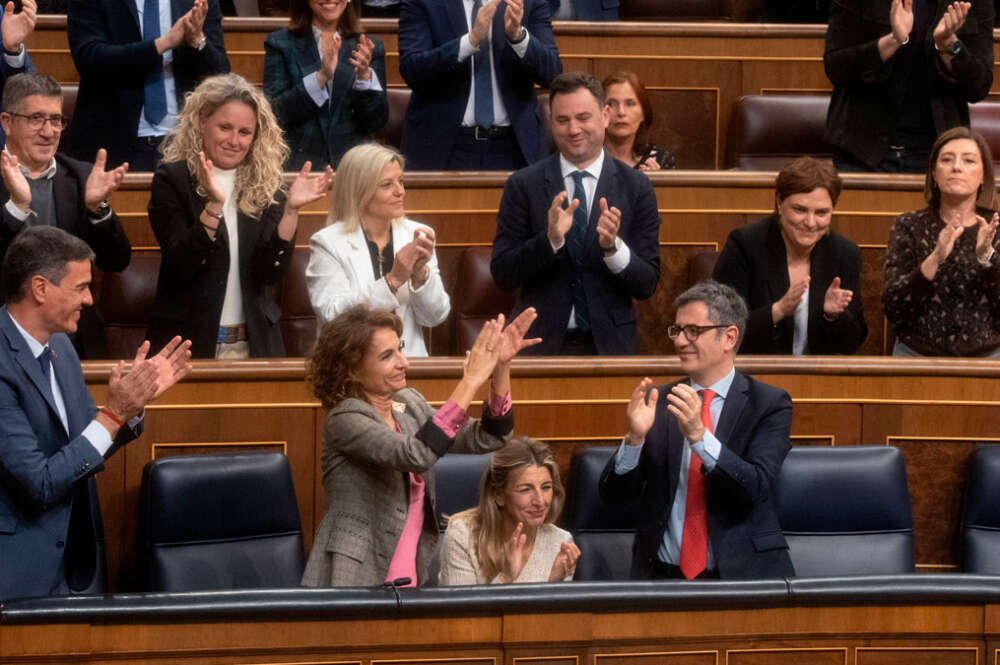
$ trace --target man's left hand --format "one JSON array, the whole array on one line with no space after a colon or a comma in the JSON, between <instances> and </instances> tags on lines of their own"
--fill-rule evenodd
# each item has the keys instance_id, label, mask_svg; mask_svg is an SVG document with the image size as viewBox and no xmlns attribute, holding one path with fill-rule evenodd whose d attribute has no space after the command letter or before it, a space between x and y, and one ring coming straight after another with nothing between
<instances>
[{"instance_id":1,"label":"man's left hand","mask_svg":"<svg viewBox=\"0 0 1000 665\"><path fill-rule=\"evenodd\" d=\"M107 157L106 149L101 148L97 153L93 167L86 181L84 197L85 205L90 212L96 212L100 204L108 198L120 185L128 169L128 161L109 171L105 170Z\"/></svg>"},{"instance_id":2,"label":"man's left hand","mask_svg":"<svg viewBox=\"0 0 1000 665\"><path fill-rule=\"evenodd\" d=\"M614 250L621 219L621 211L617 208L613 206L609 207L605 197L601 197L599 201L601 213L597 223L597 231L601 248L605 250Z\"/></svg>"},{"instance_id":3,"label":"man's left hand","mask_svg":"<svg viewBox=\"0 0 1000 665\"><path fill-rule=\"evenodd\" d=\"M687 384L676 384L667 396L668 403L667 410L676 417L680 431L687 441L692 443L703 440L706 429L701 420L702 401L697 391Z\"/></svg>"},{"instance_id":4,"label":"man's left hand","mask_svg":"<svg viewBox=\"0 0 1000 665\"><path fill-rule=\"evenodd\" d=\"M191 48L197 48L204 37L203 28L204 21L207 14L207 0L195 0L192 9L188 12L184 18L185 22L184 28L184 40Z\"/></svg>"},{"instance_id":5,"label":"man's left hand","mask_svg":"<svg viewBox=\"0 0 1000 665\"><path fill-rule=\"evenodd\" d=\"M4 9L4 14L0 26L0 33L2 33L2 43L5 50L12 53L20 50L21 44L33 30L35 25L37 8L35 0L22 0L22 11L14 13L14 2L7 2Z\"/></svg>"},{"instance_id":6,"label":"man's left hand","mask_svg":"<svg viewBox=\"0 0 1000 665\"><path fill-rule=\"evenodd\" d=\"M951 46L952 42L956 39L956 33L964 23L971 7L971 2L952 2L945 11L937 25L933 31L933 38L938 50L942 52Z\"/></svg>"},{"instance_id":7,"label":"man's left hand","mask_svg":"<svg viewBox=\"0 0 1000 665\"><path fill-rule=\"evenodd\" d=\"M505 32L508 40L515 41L519 39L521 35L522 21L524 11L523 0L506 0L506 7L504 15L504 20Z\"/></svg>"}]
</instances>

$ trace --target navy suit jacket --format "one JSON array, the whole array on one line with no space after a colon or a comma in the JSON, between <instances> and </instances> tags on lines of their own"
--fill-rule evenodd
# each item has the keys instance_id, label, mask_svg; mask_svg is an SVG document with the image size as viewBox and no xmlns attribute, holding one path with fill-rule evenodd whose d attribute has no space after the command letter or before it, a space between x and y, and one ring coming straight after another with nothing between
<instances>
[{"instance_id":1,"label":"navy suit jacket","mask_svg":"<svg viewBox=\"0 0 1000 665\"><path fill-rule=\"evenodd\" d=\"M80 78L78 95L70 128L70 155L85 161L93 161L99 148L107 148L109 165L116 165L130 158L130 147L137 135L140 114L143 106L146 75L162 68L162 56L157 53L153 40L143 40L135 0L70 0L67 17L67 33L72 56ZM201 52L185 43L173 49L173 70L178 108L182 106L184 95L193 89L203 77L229 72L229 62L225 51L218 0L208 0L208 11L202 28L207 41ZM176 21L192 8L193 0L170 0L172 21Z\"/></svg>"},{"instance_id":2,"label":"navy suit jacket","mask_svg":"<svg viewBox=\"0 0 1000 665\"><path fill-rule=\"evenodd\" d=\"M774 487L782 463L790 447L792 404L787 392L736 372L715 432L722 445L717 465L706 476L706 503L709 538L720 577L724 579L755 579L793 576L794 572L774 505ZM633 579L648 579L664 535L679 480L682 446L687 445L674 417L667 409L666 396L672 385L658 386L659 398L654 422L646 437L638 466L627 474L616 475L614 457L608 462L600 482L600 492L604 501L611 504L639 503L638 522L631 569Z\"/></svg>"},{"instance_id":3,"label":"navy suit jacket","mask_svg":"<svg viewBox=\"0 0 1000 665\"><path fill-rule=\"evenodd\" d=\"M605 355L627 355L639 352L633 299L647 299L655 292L660 273L658 234L660 223L654 191L646 175L606 155L590 212L581 275L588 300L592 336L599 353ZM554 254L547 236L549 208L554 197L565 188L560 169L559 154L555 154L543 161L515 172L506 182L498 213L497 231L492 250L491 273L497 285L504 290L521 289L511 318L527 307L535 307L539 315L526 336L543 338L543 342L522 352L546 355L559 354L572 308L571 288L578 276L566 244ZM630 262L622 272L613 275L605 264L596 229L600 196L621 211L619 236L631 251Z\"/></svg>"},{"instance_id":4,"label":"navy suit jacket","mask_svg":"<svg viewBox=\"0 0 1000 665\"><path fill-rule=\"evenodd\" d=\"M747 354L791 354L794 334L793 316L786 317L774 325L770 307L785 294L790 287L786 247L781 234L780 222L776 214L758 222L731 231L714 269L713 278L736 289L745 300L750 311L746 332L740 350ZM818 241L811 253L806 352L813 355L852 354L864 341L868 332L864 317L860 280L860 250L854 243L831 231ZM832 322L824 319L823 312L825 294L833 279L840 276L841 288L854 291L854 295L846 310Z\"/></svg>"},{"instance_id":5,"label":"navy suit jacket","mask_svg":"<svg viewBox=\"0 0 1000 665\"><path fill-rule=\"evenodd\" d=\"M93 474L101 469L104 459L81 433L94 418L97 410L86 386L77 355L65 334L54 334L48 343L53 352L52 365L66 407L69 435L60 420L51 391L32 352L4 306L0 310L0 563L0 600L26 596L43 596L80 589L92 588L92 580L101 574L103 561L96 546L100 521ZM123 426L107 456L137 434Z\"/></svg>"},{"instance_id":6,"label":"navy suit jacket","mask_svg":"<svg viewBox=\"0 0 1000 665\"><path fill-rule=\"evenodd\" d=\"M386 93L385 47L379 39L371 38L374 44L371 65L383 89L360 91L352 89L356 79L354 68L349 60L358 43L358 37L343 39L333 82L333 96L319 108L305 88L302 78L319 70L321 66L321 59L311 29L302 35L282 29L268 35L265 42L263 90L270 99L291 151L285 165L286 170L300 170L305 161L311 161L313 169L320 169L329 164L336 167L343 153L368 139L384 127L388 119L388 105Z\"/></svg>"},{"instance_id":7,"label":"navy suit jacket","mask_svg":"<svg viewBox=\"0 0 1000 665\"><path fill-rule=\"evenodd\" d=\"M406 112L402 148L408 161L407 167L414 170L443 170L454 146L468 101L471 85L471 57L462 62L458 60L460 38L469 32L462 0L403 0L398 27L400 73L413 92ZM531 36L524 58L519 58L508 43L503 28L503 7L497 10L493 20L491 38L497 84L523 156L528 164L543 158L547 151L543 112L536 98L535 83L545 89L563 69L554 39L546 0L525 0L522 24Z\"/></svg>"},{"instance_id":8,"label":"navy suit jacket","mask_svg":"<svg viewBox=\"0 0 1000 665\"><path fill-rule=\"evenodd\" d=\"M614 21L618 19L619 0L571 0L574 10L576 20L585 21ZM551 15L555 16L559 9L561 4L560 0L548 0Z\"/></svg>"}]
</instances>

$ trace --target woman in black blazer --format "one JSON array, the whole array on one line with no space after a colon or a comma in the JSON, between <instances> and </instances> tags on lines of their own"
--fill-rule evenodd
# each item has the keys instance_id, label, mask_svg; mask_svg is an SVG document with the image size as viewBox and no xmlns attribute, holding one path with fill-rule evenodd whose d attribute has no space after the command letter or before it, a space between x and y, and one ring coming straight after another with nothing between
<instances>
[{"instance_id":1,"label":"woman in black blazer","mask_svg":"<svg viewBox=\"0 0 1000 665\"><path fill-rule=\"evenodd\" d=\"M323 196L333 179L330 167L320 176L310 176L307 162L286 192L282 186L281 165L288 151L266 98L242 77L230 74L206 79L188 96L177 126L163 143L164 158L153 177L148 211L150 223L162 250L162 260L148 336L154 345L178 335L192 340L192 357L229 359L284 356L279 326L280 311L268 288L280 278L290 262L300 207Z\"/></svg>"},{"instance_id":2,"label":"woman in black blazer","mask_svg":"<svg viewBox=\"0 0 1000 665\"><path fill-rule=\"evenodd\" d=\"M388 104L386 93L385 49L381 41L361 34L359 11L360 0L323 0L291 0L289 27L270 33L265 41L264 92L271 101L291 151L285 164L286 170L297 170L308 160L317 166L336 165L347 150L367 140L384 127L388 119Z\"/></svg>"},{"instance_id":3,"label":"woman in black blazer","mask_svg":"<svg viewBox=\"0 0 1000 665\"><path fill-rule=\"evenodd\" d=\"M860 251L855 244L829 230L833 209L841 189L841 180L833 166L806 156L790 162L777 176L775 194L776 212L763 220L731 232L715 266L713 279L734 287L747 302L750 313L746 332L740 351L745 354L849 354L855 352L867 336L860 291Z\"/></svg>"}]
</instances>

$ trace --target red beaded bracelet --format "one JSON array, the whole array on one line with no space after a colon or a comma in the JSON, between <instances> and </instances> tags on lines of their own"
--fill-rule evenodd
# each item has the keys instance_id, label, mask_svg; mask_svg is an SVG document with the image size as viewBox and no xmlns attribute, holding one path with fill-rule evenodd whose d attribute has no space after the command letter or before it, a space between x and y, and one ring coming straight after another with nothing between
<instances>
[{"instance_id":1,"label":"red beaded bracelet","mask_svg":"<svg viewBox=\"0 0 1000 665\"><path fill-rule=\"evenodd\" d=\"M100 407L100 412L105 414L108 417L120 427L124 427L124 422L112 412L108 409L104 407Z\"/></svg>"}]
</instances>

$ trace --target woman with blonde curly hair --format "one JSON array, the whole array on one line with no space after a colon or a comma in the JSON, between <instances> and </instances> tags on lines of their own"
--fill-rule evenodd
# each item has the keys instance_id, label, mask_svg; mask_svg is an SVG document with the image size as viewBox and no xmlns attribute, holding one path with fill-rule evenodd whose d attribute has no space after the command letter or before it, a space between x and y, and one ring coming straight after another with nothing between
<instances>
[{"instance_id":1,"label":"woman with blonde curly hair","mask_svg":"<svg viewBox=\"0 0 1000 665\"><path fill-rule=\"evenodd\" d=\"M536 315L531 307L505 327L502 315L486 323L464 361L463 376L443 405L436 409L406 383L407 358L401 345L402 321L394 312L359 304L348 308L323 327L307 362L307 378L315 395L328 410L324 431L322 463L326 513L319 524L301 584L308 586L370 586L408 578L408 585L424 584L438 538L433 467L438 458L451 450L482 453L502 447L514 426L510 389L510 362L519 350L541 340L523 338ZM480 419L469 419L465 412L486 382L491 386Z\"/></svg>"},{"instance_id":2,"label":"woman with blonde curly hair","mask_svg":"<svg viewBox=\"0 0 1000 665\"><path fill-rule=\"evenodd\" d=\"M150 223L161 247L162 259L153 311L147 335L150 340L168 340L177 334L192 340L192 357L229 359L284 356L279 326L280 311L269 291L289 265L301 206L323 197L333 179L331 169L313 176L307 161L287 191L282 186L281 167L288 150L266 97L239 75L229 74L207 78L187 97L175 131L166 138L162 147L164 158L153 177L148 211Z\"/></svg>"},{"instance_id":3,"label":"woman with blonde curly hair","mask_svg":"<svg viewBox=\"0 0 1000 665\"><path fill-rule=\"evenodd\" d=\"M494 453L481 481L479 506L451 516L442 542L439 584L454 585L559 581L571 579L580 553L570 534L554 524L560 513L565 494L554 457L546 445L527 437L517 437Z\"/></svg>"}]
</instances>

